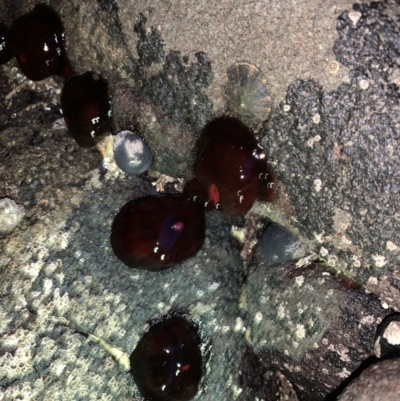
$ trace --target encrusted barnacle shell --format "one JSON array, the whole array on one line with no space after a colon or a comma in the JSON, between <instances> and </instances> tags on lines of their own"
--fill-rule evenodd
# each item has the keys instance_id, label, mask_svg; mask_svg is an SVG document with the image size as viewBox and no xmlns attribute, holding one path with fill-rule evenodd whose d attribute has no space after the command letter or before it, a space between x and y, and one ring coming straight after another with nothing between
<instances>
[{"instance_id":1,"label":"encrusted barnacle shell","mask_svg":"<svg viewBox=\"0 0 400 401\"><path fill-rule=\"evenodd\" d=\"M268 119L271 109L272 102L267 84L267 80L263 73L255 66L246 62L237 62L227 69L228 81L226 88L226 93L228 106L228 110L249 126L254 128Z\"/></svg>"}]
</instances>

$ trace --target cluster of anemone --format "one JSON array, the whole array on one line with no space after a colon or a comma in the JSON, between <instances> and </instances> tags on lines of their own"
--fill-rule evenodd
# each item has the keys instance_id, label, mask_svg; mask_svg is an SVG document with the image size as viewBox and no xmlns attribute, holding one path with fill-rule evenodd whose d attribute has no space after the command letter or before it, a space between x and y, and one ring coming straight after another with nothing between
<instances>
[{"instance_id":1,"label":"cluster of anemone","mask_svg":"<svg viewBox=\"0 0 400 401\"><path fill-rule=\"evenodd\" d=\"M205 235L205 212L214 209L232 216L240 216L248 212L256 200L272 202L274 195L274 176L263 150L259 145L252 130L237 118L228 116L221 116L210 122L204 129L197 143L197 157L193 166L193 178L187 182L181 194L177 195L168 194L131 200L122 207L112 223L110 239L114 254L129 267L158 271L178 264L195 255L202 247ZM112 113L107 81L102 76L90 71L77 76L66 52L64 29L60 17L50 6L38 5L30 12L18 19L8 33L4 25L0 25L0 62L4 63L15 57L23 73L31 80L41 80L55 74L65 79L61 100L64 119L70 136L82 147L93 147L105 134L111 131ZM195 396L200 381L202 360L200 350L200 342L195 326L182 317L170 315L160 322L154 324L138 343L130 358L132 374L142 395L150 400L189 400ZM117 165L128 174L141 174L151 165L151 153L142 151L148 149L137 133L123 131L116 137L114 152ZM230 71L233 94L230 98L239 101L239 106L247 111L245 106L255 98L264 100L268 106L270 101L265 82L257 86L259 70L251 68L251 84L245 93L254 96L243 99L242 81L236 78L235 73L249 73L250 65L242 62Z\"/></svg>"}]
</instances>

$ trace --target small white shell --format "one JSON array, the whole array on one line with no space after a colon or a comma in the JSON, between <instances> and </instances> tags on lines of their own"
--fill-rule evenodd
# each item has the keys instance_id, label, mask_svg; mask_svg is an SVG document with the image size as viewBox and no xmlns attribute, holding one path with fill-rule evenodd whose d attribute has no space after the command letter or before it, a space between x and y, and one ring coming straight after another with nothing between
<instances>
[{"instance_id":1,"label":"small white shell","mask_svg":"<svg viewBox=\"0 0 400 401\"><path fill-rule=\"evenodd\" d=\"M138 175L148 170L152 162L152 156L148 147L139 134L133 131L125 130L118 133L114 138L114 156L116 163L120 169L129 175Z\"/></svg>"},{"instance_id":2,"label":"small white shell","mask_svg":"<svg viewBox=\"0 0 400 401\"><path fill-rule=\"evenodd\" d=\"M9 198L0 199L0 235L6 235L12 232L18 225L22 220L25 214L25 209L22 205L18 205L15 201Z\"/></svg>"}]
</instances>

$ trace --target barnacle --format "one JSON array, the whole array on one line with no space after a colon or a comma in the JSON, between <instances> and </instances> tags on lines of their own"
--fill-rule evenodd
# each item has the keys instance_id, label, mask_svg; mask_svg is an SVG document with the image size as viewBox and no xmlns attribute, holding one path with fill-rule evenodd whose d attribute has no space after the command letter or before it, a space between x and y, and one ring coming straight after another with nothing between
<instances>
[{"instance_id":1,"label":"barnacle","mask_svg":"<svg viewBox=\"0 0 400 401\"><path fill-rule=\"evenodd\" d=\"M267 85L267 80L262 72L255 66L246 62L237 62L229 68L227 72L228 78L228 82L226 86L226 94L228 106L228 110L248 125L254 127L262 123L267 120L271 110L272 103L268 86Z\"/></svg>"}]
</instances>

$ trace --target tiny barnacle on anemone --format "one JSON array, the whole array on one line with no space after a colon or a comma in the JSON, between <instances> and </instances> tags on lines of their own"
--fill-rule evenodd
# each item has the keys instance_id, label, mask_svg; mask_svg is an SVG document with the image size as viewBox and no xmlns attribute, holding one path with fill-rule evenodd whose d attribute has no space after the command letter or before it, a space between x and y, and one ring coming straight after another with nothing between
<instances>
[{"instance_id":1,"label":"tiny barnacle on anemone","mask_svg":"<svg viewBox=\"0 0 400 401\"><path fill-rule=\"evenodd\" d=\"M83 147L90 147L95 145L101 138L104 133L110 130L111 116L111 104L108 92L108 84L105 78L93 72L87 72L82 75L74 76L68 80L64 86L61 96L61 105L66 125L70 134L79 145Z\"/></svg>"},{"instance_id":2,"label":"tiny barnacle on anemone","mask_svg":"<svg viewBox=\"0 0 400 401\"><path fill-rule=\"evenodd\" d=\"M141 393L147 401L182 401L191 400L197 393L202 373L202 357L200 349L200 340L196 328L183 317L172 315L155 324L142 336L130 357L131 373Z\"/></svg>"},{"instance_id":3,"label":"tiny barnacle on anemone","mask_svg":"<svg viewBox=\"0 0 400 401\"><path fill-rule=\"evenodd\" d=\"M274 195L274 175L266 160L266 156L256 139L252 130L236 118L232 117L220 117L210 122L205 128L199 142L199 153L193 168L195 178L187 183L185 192L204 201L205 206L212 207L234 216L245 214L257 199L272 202Z\"/></svg>"},{"instance_id":4,"label":"tiny barnacle on anemone","mask_svg":"<svg viewBox=\"0 0 400 401\"><path fill-rule=\"evenodd\" d=\"M120 169L129 175L138 175L148 170L152 162L152 155L147 145L137 132L126 130L122 130L114 138L114 157L116 163Z\"/></svg>"},{"instance_id":5,"label":"tiny barnacle on anemone","mask_svg":"<svg viewBox=\"0 0 400 401\"><path fill-rule=\"evenodd\" d=\"M31 80L41 80L55 74L60 76L67 77L73 73L73 69L67 57L65 42L65 33L63 25L59 16L50 6L42 4L36 6L32 11L19 18L13 25L10 31L9 38L9 43L20 67L23 73Z\"/></svg>"},{"instance_id":6,"label":"tiny barnacle on anemone","mask_svg":"<svg viewBox=\"0 0 400 401\"><path fill-rule=\"evenodd\" d=\"M0 23L0 65L6 63L11 60L13 56L13 52L8 43L8 37L9 33L8 30L4 24Z\"/></svg>"},{"instance_id":7,"label":"tiny barnacle on anemone","mask_svg":"<svg viewBox=\"0 0 400 401\"><path fill-rule=\"evenodd\" d=\"M130 267L155 271L161 270L183 261L196 254L202 246L205 235L205 220L204 211L201 206L194 202L184 195L169 195L165 194L153 197L146 197L132 200L123 206L116 216L112 224L110 240L115 255L124 263Z\"/></svg>"}]
</instances>

